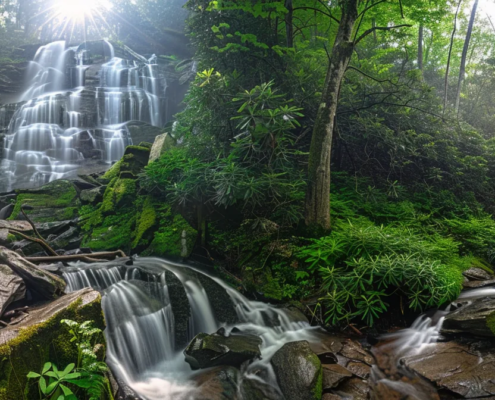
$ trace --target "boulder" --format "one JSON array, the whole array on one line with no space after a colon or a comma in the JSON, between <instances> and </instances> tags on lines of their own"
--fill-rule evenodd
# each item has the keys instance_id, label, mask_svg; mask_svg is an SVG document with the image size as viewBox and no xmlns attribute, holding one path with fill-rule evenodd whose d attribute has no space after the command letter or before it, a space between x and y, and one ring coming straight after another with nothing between
<instances>
[{"instance_id":1,"label":"boulder","mask_svg":"<svg viewBox=\"0 0 495 400\"><path fill-rule=\"evenodd\" d=\"M105 192L106 188L106 186L100 186L95 188L87 190L82 190L80 194L80 198L83 203L88 204L95 204L100 202L103 201L103 196Z\"/></svg>"},{"instance_id":2,"label":"boulder","mask_svg":"<svg viewBox=\"0 0 495 400\"><path fill-rule=\"evenodd\" d=\"M470 280L478 281L487 280L493 279L493 276L483 269L475 267L472 267L462 273L462 274Z\"/></svg>"},{"instance_id":3,"label":"boulder","mask_svg":"<svg viewBox=\"0 0 495 400\"><path fill-rule=\"evenodd\" d=\"M137 144L141 142L145 142L154 143L156 137L163 133L163 128L156 127L144 122L135 121L131 121L126 124L133 142Z\"/></svg>"},{"instance_id":4,"label":"boulder","mask_svg":"<svg viewBox=\"0 0 495 400\"><path fill-rule=\"evenodd\" d=\"M467 344L454 342L449 342L445 343L439 343L430 346L424 350L419 355L406 357L403 361L404 365L435 383L439 387L445 389L467 398L475 398L486 397L495 395L495 385L493 382L493 376L495 376L495 360L491 354L484 354L478 350L482 347L476 342L473 347ZM488 344L489 348L492 349L492 344Z\"/></svg>"},{"instance_id":5,"label":"boulder","mask_svg":"<svg viewBox=\"0 0 495 400\"><path fill-rule=\"evenodd\" d=\"M168 132L163 134L156 137L150 153L149 163L151 163L158 159L163 153L167 151L175 145L175 141Z\"/></svg>"},{"instance_id":6,"label":"boulder","mask_svg":"<svg viewBox=\"0 0 495 400\"><path fill-rule=\"evenodd\" d=\"M31 232L32 228L30 224L26 221L10 221L0 220L0 229L4 229L8 230L9 229L14 229L23 232Z\"/></svg>"},{"instance_id":7,"label":"boulder","mask_svg":"<svg viewBox=\"0 0 495 400\"><path fill-rule=\"evenodd\" d=\"M0 246L0 264L5 264L13 270L17 275L23 279L28 289L35 299L53 299L57 294L62 294L65 288L66 284L61 278L48 272L44 271L26 260L17 253Z\"/></svg>"},{"instance_id":8,"label":"boulder","mask_svg":"<svg viewBox=\"0 0 495 400\"><path fill-rule=\"evenodd\" d=\"M26 293L26 288L23 280L12 271L8 266L0 264L0 318L6 310L9 305L14 302L20 300L24 298Z\"/></svg>"},{"instance_id":9,"label":"boulder","mask_svg":"<svg viewBox=\"0 0 495 400\"><path fill-rule=\"evenodd\" d=\"M222 365L226 365L239 367L244 363L261 357L261 352L259 347L262 342L261 338L255 335L246 334L234 329L229 336L226 336L223 328L213 334L200 333L195 337L184 351L186 359L193 369L202 369Z\"/></svg>"},{"instance_id":10,"label":"boulder","mask_svg":"<svg viewBox=\"0 0 495 400\"><path fill-rule=\"evenodd\" d=\"M495 299L487 298L478 298L468 302L460 303L462 306L456 310L448 314L445 319L441 332L444 333L458 333L463 332L476 335L493 337L494 335L491 330L487 325L487 317L495 311Z\"/></svg>"},{"instance_id":11,"label":"boulder","mask_svg":"<svg viewBox=\"0 0 495 400\"><path fill-rule=\"evenodd\" d=\"M80 323L88 320L93 321L95 327L104 329L104 319L101 310L101 295L96 291L88 288L59 298L55 301L27 311L27 313L19 323L12 321L12 325L0 330L0 399L5 400L34 399L39 398L39 391L37 385L28 382L26 375L31 371L40 372L40 368L47 362L55 362L59 369L77 361L77 349L74 343L70 343L71 335L65 325L61 325L61 320L66 319L74 320Z\"/></svg>"},{"instance_id":12,"label":"boulder","mask_svg":"<svg viewBox=\"0 0 495 400\"><path fill-rule=\"evenodd\" d=\"M321 363L317 355L311 349L307 341L299 341L295 342L287 343L275 353L271 360L271 362L281 390L287 400L311 400L320 399L322 395L323 375Z\"/></svg>"},{"instance_id":13,"label":"boulder","mask_svg":"<svg viewBox=\"0 0 495 400\"><path fill-rule=\"evenodd\" d=\"M463 283L463 287L467 289L472 289L484 287L489 286L493 286L495 283L495 279L489 279L491 280L473 281L468 281Z\"/></svg>"},{"instance_id":14,"label":"boulder","mask_svg":"<svg viewBox=\"0 0 495 400\"><path fill-rule=\"evenodd\" d=\"M65 221L75 218L78 213L78 198L76 189L72 182L64 180L56 180L38 189L20 189L16 191L18 195L16 200L15 207L11 217L16 219L23 220L24 216L20 213L21 206L28 204L31 208L25 211L33 222L42 222Z\"/></svg>"},{"instance_id":15,"label":"boulder","mask_svg":"<svg viewBox=\"0 0 495 400\"><path fill-rule=\"evenodd\" d=\"M217 367L201 374L196 377L195 382L198 388L191 394L191 398L195 398L203 400L235 400L239 399L238 390L238 382L240 378L240 374L239 370L233 367Z\"/></svg>"},{"instance_id":16,"label":"boulder","mask_svg":"<svg viewBox=\"0 0 495 400\"><path fill-rule=\"evenodd\" d=\"M14 206L13 204L9 204L0 210L0 220L5 220L9 218L12 214L14 210Z\"/></svg>"}]
</instances>

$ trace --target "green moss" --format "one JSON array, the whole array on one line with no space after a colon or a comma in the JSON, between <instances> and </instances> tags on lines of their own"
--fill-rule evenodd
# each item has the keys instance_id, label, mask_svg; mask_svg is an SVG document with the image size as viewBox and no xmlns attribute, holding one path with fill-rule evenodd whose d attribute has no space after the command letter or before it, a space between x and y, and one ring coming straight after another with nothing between
<instances>
[{"instance_id":1,"label":"green moss","mask_svg":"<svg viewBox=\"0 0 495 400\"><path fill-rule=\"evenodd\" d=\"M132 204L136 198L136 181L132 179L120 179L115 183L114 190L114 199L115 206L119 207Z\"/></svg>"},{"instance_id":2,"label":"green moss","mask_svg":"<svg viewBox=\"0 0 495 400\"><path fill-rule=\"evenodd\" d=\"M169 256L181 256L182 249L181 238L182 232L185 230L187 234L187 246L189 253L192 251L197 235L197 231L191 227L183 217L179 214L174 214L169 205L162 205L159 211L159 217L160 227L155 232L154 238L149 248L144 253L144 255Z\"/></svg>"},{"instance_id":3,"label":"green moss","mask_svg":"<svg viewBox=\"0 0 495 400\"><path fill-rule=\"evenodd\" d=\"M95 301L82 306L82 299L75 300L71 305L48 320L20 330L18 336L0 347L0 400L39 399L38 389L35 381L27 381L26 374L31 371L39 372L44 364L49 361L54 363L59 367L64 367L70 363L77 361L77 350L74 344L70 342L71 336L67 329L62 328L60 321L65 318L81 322L92 320L98 328L104 329L104 321L101 309L101 296Z\"/></svg>"},{"instance_id":4,"label":"green moss","mask_svg":"<svg viewBox=\"0 0 495 400\"><path fill-rule=\"evenodd\" d=\"M111 180L118 177L120 175L120 171L123 161L122 159L117 162L103 175L103 179L106 179Z\"/></svg>"},{"instance_id":5,"label":"green moss","mask_svg":"<svg viewBox=\"0 0 495 400\"><path fill-rule=\"evenodd\" d=\"M494 335L495 337L495 311L494 311L487 317L486 321L486 325L491 331Z\"/></svg>"},{"instance_id":6,"label":"green moss","mask_svg":"<svg viewBox=\"0 0 495 400\"><path fill-rule=\"evenodd\" d=\"M59 220L70 219L74 218L78 203L77 192L74 186L69 181L55 181L37 190L17 190L18 194L13 212L9 219L13 220L19 215L22 205L30 205L34 210L26 210L27 215L32 215L32 219L36 222L49 222Z\"/></svg>"},{"instance_id":7,"label":"green moss","mask_svg":"<svg viewBox=\"0 0 495 400\"><path fill-rule=\"evenodd\" d=\"M132 247L135 248L140 244L142 240L144 235L155 225L157 221L157 217L152 198L149 196L144 200L143 208L140 214L138 219L137 226L133 243Z\"/></svg>"}]
</instances>

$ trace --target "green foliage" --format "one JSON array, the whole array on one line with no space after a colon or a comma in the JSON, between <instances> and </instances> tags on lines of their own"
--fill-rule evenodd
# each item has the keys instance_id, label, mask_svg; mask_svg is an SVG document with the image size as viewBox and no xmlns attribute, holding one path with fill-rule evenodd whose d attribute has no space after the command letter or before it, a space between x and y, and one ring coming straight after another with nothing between
<instances>
[{"instance_id":1,"label":"green foliage","mask_svg":"<svg viewBox=\"0 0 495 400\"><path fill-rule=\"evenodd\" d=\"M102 330L92 326L92 321L87 321L80 323L70 320L62 320L61 323L66 324L72 337L69 342L76 344L78 356L77 364L72 363L66 366L64 370L59 370L55 364L48 362L43 366L41 373L31 372L26 376L30 379L37 379L41 397L44 399L57 400L77 400L77 396L73 391L74 388L81 388L87 395L90 400L101 400L107 393L111 399L111 393L108 389L109 382L105 375L108 371L107 365L100 360L104 358L103 345L98 342L102 339Z\"/></svg>"}]
</instances>

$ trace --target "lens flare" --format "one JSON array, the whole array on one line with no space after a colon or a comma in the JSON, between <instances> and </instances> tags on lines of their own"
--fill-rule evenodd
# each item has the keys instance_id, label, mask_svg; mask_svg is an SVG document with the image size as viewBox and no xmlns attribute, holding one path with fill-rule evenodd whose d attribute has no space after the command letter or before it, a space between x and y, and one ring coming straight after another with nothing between
<instances>
[{"instance_id":1,"label":"lens flare","mask_svg":"<svg viewBox=\"0 0 495 400\"><path fill-rule=\"evenodd\" d=\"M86 17L91 15L93 11L97 9L99 4L96 0L57 0L54 7L56 13L62 17L74 20L80 20Z\"/></svg>"}]
</instances>

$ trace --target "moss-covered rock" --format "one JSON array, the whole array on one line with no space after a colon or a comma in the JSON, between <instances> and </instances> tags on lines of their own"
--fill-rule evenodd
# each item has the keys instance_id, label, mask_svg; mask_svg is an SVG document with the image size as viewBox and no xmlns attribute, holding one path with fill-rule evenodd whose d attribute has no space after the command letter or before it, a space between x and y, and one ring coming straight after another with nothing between
<instances>
[{"instance_id":1,"label":"moss-covered rock","mask_svg":"<svg viewBox=\"0 0 495 400\"><path fill-rule=\"evenodd\" d=\"M495 311L494 311L490 314L489 314L486 320L486 324L493 334L495 337Z\"/></svg>"},{"instance_id":2,"label":"moss-covered rock","mask_svg":"<svg viewBox=\"0 0 495 400\"><path fill-rule=\"evenodd\" d=\"M25 211L34 222L42 222L63 221L72 219L77 217L77 211L79 207L79 201L76 189L71 182L64 180L59 180L50 183L38 189L20 189L16 191L17 195L14 210L10 218L12 220L18 218L23 219L20 213L22 205L29 205L32 209Z\"/></svg>"},{"instance_id":3,"label":"moss-covered rock","mask_svg":"<svg viewBox=\"0 0 495 400\"><path fill-rule=\"evenodd\" d=\"M61 326L61 319L68 319L80 322L89 320L94 321L94 325L99 328L104 329L104 320L101 308L101 297L99 293L89 288L64 296L49 304L30 311L29 315L19 324L0 330L0 400L39 399L39 394L36 382L28 382L26 375L31 371L39 372L44 364L49 361L62 368L69 364L77 362L77 350L74 344L70 342L71 334Z\"/></svg>"},{"instance_id":4,"label":"moss-covered rock","mask_svg":"<svg viewBox=\"0 0 495 400\"><path fill-rule=\"evenodd\" d=\"M230 336L225 336L223 328L216 333L210 335L206 333L200 333L194 338L184 352L186 359L193 369L202 369L222 365L234 366L239 368L243 363L261 357L260 345L262 344L261 338L255 335L247 334L236 331L231 333Z\"/></svg>"},{"instance_id":5,"label":"moss-covered rock","mask_svg":"<svg viewBox=\"0 0 495 400\"><path fill-rule=\"evenodd\" d=\"M321 363L317 355L311 349L307 341L300 341L296 342L287 343L273 355L271 362L282 392L287 400L319 400L322 396L323 376Z\"/></svg>"}]
</instances>

